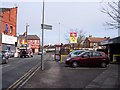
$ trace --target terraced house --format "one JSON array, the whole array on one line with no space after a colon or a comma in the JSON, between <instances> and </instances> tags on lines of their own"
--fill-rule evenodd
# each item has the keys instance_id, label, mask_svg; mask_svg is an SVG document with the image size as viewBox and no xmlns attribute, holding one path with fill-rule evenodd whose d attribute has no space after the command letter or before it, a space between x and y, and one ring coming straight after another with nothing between
<instances>
[{"instance_id":1,"label":"terraced house","mask_svg":"<svg viewBox=\"0 0 120 90\"><path fill-rule=\"evenodd\" d=\"M101 48L103 48L97 44L102 41L109 40L110 38L111 37L106 37L102 38L98 37L92 37L92 36L91 34L88 38L87 36L84 42L84 48L98 48L96 49Z\"/></svg>"},{"instance_id":2,"label":"terraced house","mask_svg":"<svg viewBox=\"0 0 120 90\"><path fill-rule=\"evenodd\" d=\"M27 42L26 40L26 36L22 35L19 35L18 38L18 48L26 48L26 44L28 49L29 48L32 49L33 53L38 53L40 46L40 38L36 35L27 35Z\"/></svg>"}]
</instances>

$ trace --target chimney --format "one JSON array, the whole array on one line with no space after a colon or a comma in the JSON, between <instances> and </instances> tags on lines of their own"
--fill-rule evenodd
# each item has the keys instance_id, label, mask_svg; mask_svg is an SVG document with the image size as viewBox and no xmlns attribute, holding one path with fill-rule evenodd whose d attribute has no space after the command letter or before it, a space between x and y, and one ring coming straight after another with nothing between
<instances>
[{"instance_id":1,"label":"chimney","mask_svg":"<svg viewBox=\"0 0 120 90\"><path fill-rule=\"evenodd\" d=\"M110 39L110 37L106 38L109 39Z\"/></svg>"},{"instance_id":2,"label":"chimney","mask_svg":"<svg viewBox=\"0 0 120 90\"><path fill-rule=\"evenodd\" d=\"M89 35L89 37L92 37L92 35Z\"/></svg>"}]
</instances>

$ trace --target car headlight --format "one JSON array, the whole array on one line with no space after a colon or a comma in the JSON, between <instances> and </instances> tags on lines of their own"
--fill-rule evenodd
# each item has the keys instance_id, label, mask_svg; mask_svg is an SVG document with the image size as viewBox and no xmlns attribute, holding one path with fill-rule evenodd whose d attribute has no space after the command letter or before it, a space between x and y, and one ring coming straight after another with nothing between
<instances>
[{"instance_id":1,"label":"car headlight","mask_svg":"<svg viewBox=\"0 0 120 90\"><path fill-rule=\"evenodd\" d=\"M72 58L67 58L66 61L68 61Z\"/></svg>"}]
</instances>

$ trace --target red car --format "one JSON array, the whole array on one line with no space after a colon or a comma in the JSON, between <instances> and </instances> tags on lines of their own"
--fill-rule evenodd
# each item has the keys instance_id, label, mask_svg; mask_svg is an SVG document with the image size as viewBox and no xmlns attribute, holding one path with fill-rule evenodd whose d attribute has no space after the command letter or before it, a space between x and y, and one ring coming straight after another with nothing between
<instances>
[{"instance_id":1,"label":"red car","mask_svg":"<svg viewBox=\"0 0 120 90\"><path fill-rule=\"evenodd\" d=\"M82 53L78 56L72 57L68 57L65 62L66 64L71 66L75 68L75 67L82 66L101 66L103 68L107 67L107 66L109 63L109 59L107 55L105 53L96 51L86 51Z\"/></svg>"}]
</instances>

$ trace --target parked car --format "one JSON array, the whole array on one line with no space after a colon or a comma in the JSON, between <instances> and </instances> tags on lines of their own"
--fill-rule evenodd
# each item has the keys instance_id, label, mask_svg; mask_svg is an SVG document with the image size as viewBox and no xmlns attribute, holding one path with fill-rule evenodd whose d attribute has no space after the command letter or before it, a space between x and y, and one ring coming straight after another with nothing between
<instances>
[{"instance_id":1,"label":"parked car","mask_svg":"<svg viewBox=\"0 0 120 90\"><path fill-rule=\"evenodd\" d=\"M33 57L33 53L31 49L27 49L27 54L29 57Z\"/></svg>"},{"instance_id":2,"label":"parked car","mask_svg":"<svg viewBox=\"0 0 120 90\"><path fill-rule=\"evenodd\" d=\"M65 62L66 64L71 66L75 68L75 67L82 66L101 66L103 68L107 67L107 66L109 63L109 59L107 55L105 53L96 51L84 51L86 52L82 52L80 55L73 57L68 57Z\"/></svg>"},{"instance_id":3,"label":"parked car","mask_svg":"<svg viewBox=\"0 0 120 90\"><path fill-rule=\"evenodd\" d=\"M42 51L41 49L38 53L38 55L42 55ZM43 54L46 54L46 50L44 48L43 50Z\"/></svg>"},{"instance_id":4,"label":"parked car","mask_svg":"<svg viewBox=\"0 0 120 90\"><path fill-rule=\"evenodd\" d=\"M74 57L79 55L83 52L87 50L74 50L71 52L70 53L68 56L69 57Z\"/></svg>"},{"instance_id":5,"label":"parked car","mask_svg":"<svg viewBox=\"0 0 120 90\"><path fill-rule=\"evenodd\" d=\"M6 57L7 60L9 58L9 54L8 50L4 50L3 52L2 50L2 54Z\"/></svg>"},{"instance_id":6,"label":"parked car","mask_svg":"<svg viewBox=\"0 0 120 90\"><path fill-rule=\"evenodd\" d=\"M14 57L14 52L10 51L8 51L9 58Z\"/></svg>"},{"instance_id":7,"label":"parked car","mask_svg":"<svg viewBox=\"0 0 120 90\"><path fill-rule=\"evenodd\" d=\"M25 49L20 49L20 55L21 59L22 57L26 58L27 57L33 57L33 53L32 50L28 49L27 50Z\"/></svg>"},{"instance_id":8,"label":"parked car","mask_svg":"<svg viewBox=\"0 0 120 90\"><path fill-rule=\"evenodd\" d=\"M0 53L0 64L6 64L8 61L5 56L1 51Z\"/></svg>"}]
</instances>

